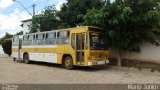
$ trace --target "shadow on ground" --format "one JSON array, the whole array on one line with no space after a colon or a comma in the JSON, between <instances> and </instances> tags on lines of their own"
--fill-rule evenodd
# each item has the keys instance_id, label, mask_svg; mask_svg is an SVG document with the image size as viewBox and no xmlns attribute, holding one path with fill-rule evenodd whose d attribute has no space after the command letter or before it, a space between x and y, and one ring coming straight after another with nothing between
<instances>
[{"instance_id":1,"label":"shadow on ground","mask_svg":"<svg viewBox=\"0 0 160 90\"><path fill-rule=\"evenodd\" d=\"M95 66L91 67L87 66L74 66L74 69L72 70L84 71L88 72L89 71L94 71L92 72L97 71L106 70L112 68L107 65L102 65L104 66L100 65L102 66ZM64 69L66 68L61 68L63 67L59 64L57 64L42 62L37 62L33 61L29 64L36 65L38 65L48 67L56 68L60 69ZM18 61L19 63L23 63L23 61Z\"/></svg>"}]
</instances>

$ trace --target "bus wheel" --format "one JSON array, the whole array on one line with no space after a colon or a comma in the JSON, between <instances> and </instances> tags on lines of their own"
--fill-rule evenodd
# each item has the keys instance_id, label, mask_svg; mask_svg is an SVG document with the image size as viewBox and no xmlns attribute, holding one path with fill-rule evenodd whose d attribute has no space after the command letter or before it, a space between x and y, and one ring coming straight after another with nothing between
<instances>
[{"instance_id":1,"label":"bus wheel","mask_svg":"<svg viewBox=\"0 0 160 90\"><path fill-rule=\"evenodd\" d=\"M68 56L64 59L63 63L64 67L65 68L69 70L73 69L74 65L73 67L73 61L71 57L69 56Z\"/></svg>"},{"instance_id":2,"label":"bus wheel","mask_svg":"<svg viewBox=\"0 0 160 90\"><path fill-rule=\"evenodd\" d=\"M17 58L13 58L13 61L17 60L15 59Z\"/></svg>"},{"instance_id":3,"label":"bus wheel","mask_svg":"<svg viewBox=\"0 0 160 90\"><path fill-rule=\"evenodd\" d=\"M30 60L29 62L29 56L30 55L26 54L24 56L24 62L27 64L29 64Z\"/></svg>"}]
</instances>

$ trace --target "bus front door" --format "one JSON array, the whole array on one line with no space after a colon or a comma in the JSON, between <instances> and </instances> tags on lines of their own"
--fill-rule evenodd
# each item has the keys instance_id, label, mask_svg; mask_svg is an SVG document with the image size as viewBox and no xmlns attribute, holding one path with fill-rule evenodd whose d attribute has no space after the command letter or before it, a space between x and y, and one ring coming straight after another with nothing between
<instances>
[{"instance_id":1,"label":"bus front door","mask_svg":"<svg viewBox=\"0 0 160 90\"><path fill-rule=\"evenodd\" d=\"M85 33L80 33L76 34L76 60L78 65L83 65L84 63L84 54L85 56L84 51L84 46L85 42L84 44L85 40Z\"/></svg>"}]
</instances>

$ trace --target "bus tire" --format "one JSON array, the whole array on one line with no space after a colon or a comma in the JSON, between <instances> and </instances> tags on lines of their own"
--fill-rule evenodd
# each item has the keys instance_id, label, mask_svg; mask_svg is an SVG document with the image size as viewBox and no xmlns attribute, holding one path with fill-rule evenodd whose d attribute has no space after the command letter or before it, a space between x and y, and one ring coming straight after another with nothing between
<instances>
[{"instance_id":1,"label":"bus tire","mask_svg":"<svg viewBox=\"0 0 160 90\"><path fill-rule=\"evenodd\" d=\"M24 61L27 65L28 64L30 63L29 58L29 54L24 54Z\"/></svg>"},{"instance_id":2,"label":"bus tire","mask_svg":"<svg viewBox=\"0 0 160 90\"><path fill-rule=\"evenodd\" d=\"M17 58L13 58L13 61L17 60L15 59Z\"/></svg>"},{"instance_id":3,"label":"bus tire","mask_svg":"<svg viewBox=\"0 0 160 90\"><path fill-rule=\"evenodd\" d=\"M74 67L72 58L69 56L65 57L65 59L63 60L63 64L64 68L69 69L67 70L72 70Z\"/></svg>"}]
</instances>

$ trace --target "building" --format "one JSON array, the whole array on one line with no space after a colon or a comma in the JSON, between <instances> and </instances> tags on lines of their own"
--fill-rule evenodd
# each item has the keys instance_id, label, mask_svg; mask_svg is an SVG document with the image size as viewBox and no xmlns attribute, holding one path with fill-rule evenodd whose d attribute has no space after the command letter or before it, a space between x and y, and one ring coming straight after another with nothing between
<instances>
[{"instance_id":1,"label":"building","mask_svg":"<svg viewBox=\"0 0 160 90\"><path fill-rule=\"evenodd\" d=\"M22 23L22 25L21 25L23 29L23 34L25 34L29 32L29 26L32 22L32 19L29 19L21 21Z\"/></svg>"}]
</instances>

